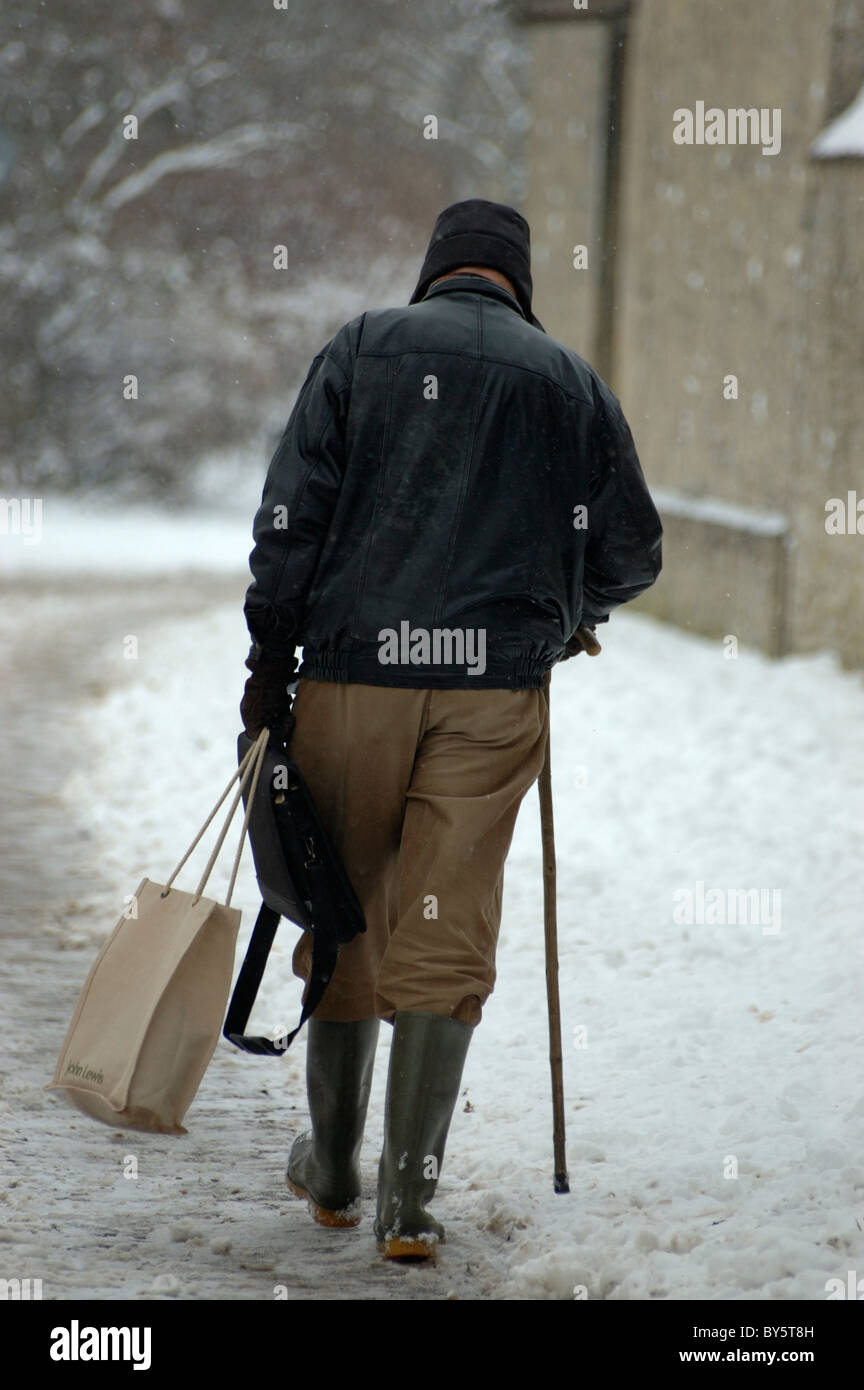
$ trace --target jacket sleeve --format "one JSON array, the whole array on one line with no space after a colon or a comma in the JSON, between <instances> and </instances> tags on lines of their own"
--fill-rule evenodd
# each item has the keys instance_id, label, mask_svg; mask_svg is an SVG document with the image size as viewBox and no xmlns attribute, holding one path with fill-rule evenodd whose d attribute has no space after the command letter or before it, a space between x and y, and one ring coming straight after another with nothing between
<instances>
[{"instance_id":1,"label":"jacket sleeve","mask_svg":"<svg viewBox=\"0 0 864 1390\"><path fill-rule=\"evenodd\" d=\"M292 657L300 639L304 600L313 579L340 490L345 464L345 433L353 364L352 331L359 321L344 326L313 360L267 473L261 503L253 524L254 548L249 558L253 580L246 593L244 612L250 633L266 658Z\"/></svg>"},{"instance_id":2,"label":"jacket sleeve","mask_svg":"<svg viewBox=\"0 0 864 1390\"><path fill-rule=\"evenodd\" d=\"M614 394L597 378L592 437L591 476L588 507L588 532L585 555L582 622L587 625L605 622L614 609L638 597L656 581L662 567L662 525L645 480L629 426Z\"/></svg>"}]
</instances>

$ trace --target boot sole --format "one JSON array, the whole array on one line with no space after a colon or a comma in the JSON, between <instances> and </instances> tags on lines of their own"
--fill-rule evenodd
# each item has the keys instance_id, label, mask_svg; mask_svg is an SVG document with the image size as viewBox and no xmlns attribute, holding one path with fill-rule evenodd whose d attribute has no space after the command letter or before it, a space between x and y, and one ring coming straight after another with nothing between
<instances>
[{"instance_id":1,"label":"boot sole","mask_svg":"<svg viewBox=\"0 0 864 1390\"><path fill-rule=\"evenodd\" d=\"M361 1213L346 1209L334 1211L320 1206L308 1192L296 1184L286 1176L286 1186L294 1195L306 1201L308 1207L314 1221L318 1224L328 1228L353 1228L358 1226L362 1218Z\"/></svg>"},{"instance_id":2,"label":"boot sole","mask_svg":"<svg viewBox=\"0 0 864 1390\"><path fill-rule=\"evenodd\" d=\"M391 1259L404 1259L435 1260L437 1252L438 1237L433 1237L427 1240L420 1237L390 1237L377 1243L377 1248L385 1257Z\"/></svg>"}]
</instances>

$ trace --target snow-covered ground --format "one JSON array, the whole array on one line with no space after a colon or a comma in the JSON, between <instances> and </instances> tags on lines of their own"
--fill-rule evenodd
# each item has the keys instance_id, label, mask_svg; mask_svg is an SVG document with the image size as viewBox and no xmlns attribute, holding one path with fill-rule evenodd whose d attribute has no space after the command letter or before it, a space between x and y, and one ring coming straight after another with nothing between
<instances>
[{"instance_id":1,"label":"snow-covered ground","mask_svg":"<svg viewBox=\"0 0 864 1390\"><path fill-rule=\"evenodd\" d=\"M864 715L863 681L826 654L775 661L666 627L638 613L618 613L602 635L603 655L560 665L552 682L552 749L559 873L559 924L570 1195L553 1195L545 1001L539 818L536 788L524 801L506 872L497 986L471 1045L434 1209L449 1229L437 1270L383 1268L370 1230L390 1030L383 1030L364 1149L365 1219L356 1232L322 1232L282 1187L286 1148L305 1124L304 1035L279 1062L246 1057L221 1042L180 1139L124 1134L91 1123L43 1090L92 955L141 877L167 876L231 774L248 639L241 611L252 515L215 522L136 515L134 553L150 557L142 586L107 535L112 521L69 514L63 562L31 545L32 588L2 620L3 640L26 656L34 623L56 624L55 659L71 678L61 723L65 752L41 807L53 832L53 874L32 865L32 909L11 914L7 1005L14 1015L3 1098L15 1184L4 1183L6 1275L43 1277L44 1297L268 1299L283 1285L290 1298L699 1299L824 1300L827 1281L864 1267L864 1087L861 1082ZM300 988L289 967L297 929L283 922L251 1026L277 1033L296 1022ZM242 949L259 903L248 848L233 901L243 909ZM181 547L197 535L214 565L173 584ZM96 555L118 557L92 578L102 606L88 611L87 587ZM181 874L181 887L195 883L209 839ZM12 704L33 735L43 713ZM227 848L210 890L227 886ZM138 1179L123 1179L124 1156L137 1156ZM77 623L77 657L60 639Z\"/></svg>"}]
</instances>

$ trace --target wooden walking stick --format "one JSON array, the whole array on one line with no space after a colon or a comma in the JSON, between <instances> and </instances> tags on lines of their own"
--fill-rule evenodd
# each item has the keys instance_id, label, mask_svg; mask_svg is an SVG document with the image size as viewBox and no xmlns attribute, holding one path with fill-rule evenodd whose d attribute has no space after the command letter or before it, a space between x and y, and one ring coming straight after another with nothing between
<instances>
[{"instance_id":1,"label":"wooden walking stick","mask_svg":"<svg viewBox=\"0 0 864 1390\"><path fill-rule=\"evenodd\" d=\"M544 927L551 1078L552 1082L554 1175L554 1193L570 1193L566 1161L561 1024L558 970L556 886L556 868L550 750L551 724L547 733L544 761L538 780L541 818L544 898ZM551 669L546 671L544 692L548 719L550 706Z\"/></svg>"}]
</instances>

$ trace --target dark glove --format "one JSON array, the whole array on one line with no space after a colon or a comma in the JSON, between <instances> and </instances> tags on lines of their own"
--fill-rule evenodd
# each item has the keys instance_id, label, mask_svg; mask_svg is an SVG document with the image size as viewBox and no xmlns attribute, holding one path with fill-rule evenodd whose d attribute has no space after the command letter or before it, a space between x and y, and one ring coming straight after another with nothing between
<instances>
[{"instance_id":1,"label":"dark glove","mask_svg":"<svg viewBox=\"0 0 864 1390\"><path fill-rule=\"evenodd\" d=\"M601 652L602 648L596 637L594 626L582 624L576 630L565 645L566 655L560 659L565 660L584 651L590 656L595 656Z\"/></svg>"},{"instance_id":2,"label":"dark glove","mask_svg":"<svg viewBox=\"0 0 864 1390\"><path fill-rule=\"evenodd\" d=\"M267 659L254 644L244 664L252 673L246 683L240 707L240 713L247 736L254 741L264 728L275 729L284 737L289 737L294 722L291 714L292 694L286 687L296 679L297 663L296 657Z\"/></svg>"}]
</instances>

